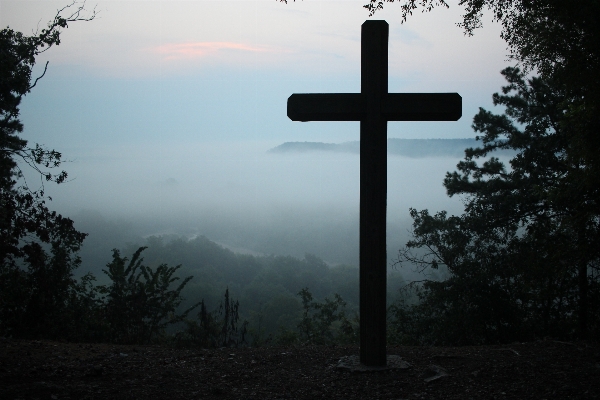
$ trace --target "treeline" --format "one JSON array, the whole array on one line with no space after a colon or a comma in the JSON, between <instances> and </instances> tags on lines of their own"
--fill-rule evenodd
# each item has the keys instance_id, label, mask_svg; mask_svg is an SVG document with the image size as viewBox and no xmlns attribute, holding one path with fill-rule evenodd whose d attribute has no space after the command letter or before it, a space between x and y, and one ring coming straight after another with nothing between
<instances>
[{"instance_id":1,"label":"treeline","mask_svg":"<svg viewBox=\"0 0 600 400\"><path fill-rule=\"evenodd\" d=\"M202 300L209 311L219 309L225 289L240 302L239 314L241 319L247 321L250 338L259 342L275 337L279 333L297 331L303 312L303 297L298 294L307 288L313 300L319 303L339 297L345 305L345 312L348 318L357 318L358 302L358 267L342 265L330 266L318 257L308 254L302 259L286 256L258 256L235 253L202 236L189 240L176 236L148 237L143 245L148 247L144 254L145 262L152 267L165 263L182 266L178 273L181 277L194 276L182 291L182 309L192 306L196 302ZM394 302L398 297L401 289L406 284L398 271L390 271L388 279L389 303ZM128 254L135 250L137 245L131 245L123 251Z\"/></svg>"},{"instance_id":2,"label":"treeline","mask_svg":"<svg viewBox=\"0 0 600 400\"><path fill-rule=\"evenodd\" d=\"M121 256L121 252L114 249L112 259L103 271L110 283L97 285L95 276L89 273L77 280L72 276L80 263L79 258L54 246L48 254L42 253L34 263L27 259L22 268L12 270L12 274L2 273L2 290L0 294L0 336L16 338L41 338L82 342L143 343L161 343L212 347L301 342L322 343L335 340L354 341L356 317L350 323L353 313L338 293L316 302L311 291L301 285L312 283L320 293L331 289L328 285L336 281L340 290L348 292L356 287L356 269L345 267L330 268L313 255L300 260L289 257L255 257L235 254L202 237L191 241L176 239L165 242L160 238L153 237L148 240L151 248L138 247L130 258ZM171 266L161 261L174 258L189 261L190 268ZM241 294L247 309L233 296L234 291ZM150 267L143 257L145 250L155 266ZM189 272L198 274L194 279Z\"/></svg>"}]
</instances>

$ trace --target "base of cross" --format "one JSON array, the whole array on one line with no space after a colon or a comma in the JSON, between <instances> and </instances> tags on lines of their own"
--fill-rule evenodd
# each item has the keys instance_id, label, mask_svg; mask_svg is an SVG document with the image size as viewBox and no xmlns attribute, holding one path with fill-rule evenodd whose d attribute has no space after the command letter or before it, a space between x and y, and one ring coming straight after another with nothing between
<instances>
[{"instance_id":1,"label":"base of cross","mask_svg":"<svg viewBox=\"0 0 600 400\"><path fill-rule=\"evenodd\" d=\"M359 356L347 356L340 359L336 368L339 370L345 370L351 372L371 372L391 370L406 369L410 368L411 366L408 362L404 361L400 356L394 355L387 355L387 361L386 366L368 366L361 364Z\"/></svg>"}]
</instances>

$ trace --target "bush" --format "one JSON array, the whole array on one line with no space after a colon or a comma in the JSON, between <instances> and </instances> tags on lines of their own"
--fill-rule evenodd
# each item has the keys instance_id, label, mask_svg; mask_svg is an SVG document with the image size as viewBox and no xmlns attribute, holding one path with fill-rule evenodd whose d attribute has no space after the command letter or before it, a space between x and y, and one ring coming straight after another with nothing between
<instances>
[{"instance_id":1,"label":"bush","mask_svg":"<svg viewBox=\"0 0 600 400\"><path fill-rule=\"evenodd\" d=\"M109 327L109 337L112 342L123 343L147 343L156 338L164 335L166 326L184 321L190 311L197 307L200 303L193 305L178 316L175 311L182 301L181 291L192 278L191 276L185 278L176 289L169 290L170 285L180 278L172 276L181 266L172 267L162 264L154 270L142 264L143 260L140 256L145 247L140 247L134 254L129 264L127 258L122 258L118 250L113 250L113 260L104 271L112 281L111 286L101 286L99 291L106 296L105 311L105 317Z\"/></svg>"},{"instance_id":2,"label":"bush","mask_svg":"<svg viewBox=\"0 0 600 400\"><path fill-rule=\"evenodd\" d=\"M335 294L333 299L325 298L323 303L313 301L312 295L307 288L303 288L298 294L302 298L303 311L302 320L298 325L301 340L313 344L348 343L358 343L357 317L352 323L347 317L345 313L345 308L346 304L339 294Z\"/></svg>"}]
</instances>

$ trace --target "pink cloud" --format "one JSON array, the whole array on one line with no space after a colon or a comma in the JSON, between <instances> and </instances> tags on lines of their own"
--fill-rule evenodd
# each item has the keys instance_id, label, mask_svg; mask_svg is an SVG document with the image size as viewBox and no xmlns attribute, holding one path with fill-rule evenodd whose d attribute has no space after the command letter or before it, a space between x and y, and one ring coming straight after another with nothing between
<instances>
[{"instance_id":1,"label":"pink cloud","mask_svg":"<svg viewBox=\"0 0 600 400\"><path fill-rule=\"evenodd\" d=\"M165 44L154 49L159 53L166 55L166 59L197 58L205 56L223 50L234 50L252 52L265 52L272 51L264 47L258 47L232 42L191 42L189 43L179 43Z\"/></svg>"}]
</instances>

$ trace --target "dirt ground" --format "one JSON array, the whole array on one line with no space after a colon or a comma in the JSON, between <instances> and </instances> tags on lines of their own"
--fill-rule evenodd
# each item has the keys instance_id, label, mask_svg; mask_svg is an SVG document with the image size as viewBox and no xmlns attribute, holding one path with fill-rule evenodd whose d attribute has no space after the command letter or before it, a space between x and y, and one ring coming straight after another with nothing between
<instances>
[{"instance_id":1,"label":"dirt ground","mask_svg":"<svg viewBox=\"0 0 600 400\"><path fill-rule=\"evenodd\" d=\"M397 355L410 364L410 368L375 372L352 372L337 368L340 358L357 354L359 349L351 347L273 347L207 350L199 349L178 349L156 346L123 346L100 344L82 344L41 341L19 341L0 338L0 399L205 399L478 399L600 399L600 345L588 342L567 343L549 340L498 346L458 347L410 347L388 348L388 354Z\"/></svg>"}]
</instances>

